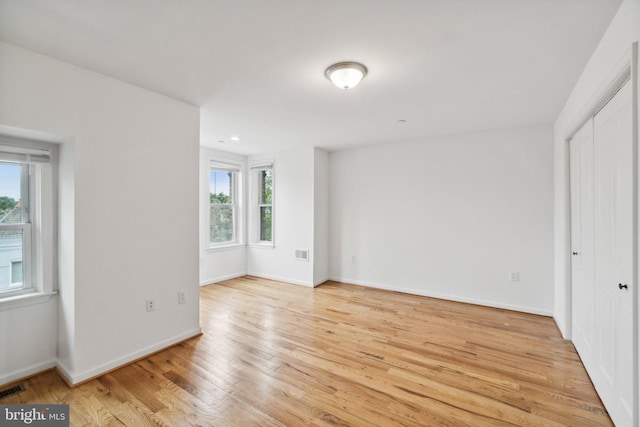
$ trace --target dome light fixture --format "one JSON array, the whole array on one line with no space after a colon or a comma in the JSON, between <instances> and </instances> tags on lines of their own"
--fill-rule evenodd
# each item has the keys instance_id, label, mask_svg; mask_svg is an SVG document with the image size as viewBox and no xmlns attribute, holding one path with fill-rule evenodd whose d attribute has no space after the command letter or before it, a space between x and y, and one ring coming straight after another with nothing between
<instances>
[{"instance_id":1,"label":"dome light fixture","mask_svg":"<svg viewBox=\"0 0 640 427\"><path fill-rule=\"evenodd\" d=\"M356 62L341 62L332 65L326 69L325 76L338 88L346 90L355 87L367 74L368 70L364 65Z\"/></svg>"}]
</instances>

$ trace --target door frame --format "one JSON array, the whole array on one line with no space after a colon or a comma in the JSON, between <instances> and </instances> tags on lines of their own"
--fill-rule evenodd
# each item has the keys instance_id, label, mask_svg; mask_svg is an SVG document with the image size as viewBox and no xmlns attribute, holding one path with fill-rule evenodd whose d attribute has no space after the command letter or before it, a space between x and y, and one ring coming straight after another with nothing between
<instances>
[{"instance_id":1,"label":"door frame","mask_svg":"<svg viewBox=\"0 0 640 427\"><path fill-rule=\"evenodd\" d=\"M638 364L638 356L640 352L640 341L638 335L640 328L638 311L640 304L639 262L640 250L639 243L640 239L639 194L640 185L638 167L640 163L639 141L639 127L640 113L638 92L640 85L638 46L638 42L634 42L623 58L615 65L599 87L575 116L569 129L564 138L565 144L564 148L566 155L565 203L567 207L565 235L566 248L571 249L571 195L569 142L582 126L602 108L617 92L627 80L631 79L632 91L632 166L633 193L632 208L633 227L632 231L633 245L633 253L632 278L634 289L634 298L632 302L633 329L633 380L634 400L633 416L636 423L640 421L639 407L640 403L639 385L640 381L640 372ZM564 331L567 339L572 339L572 286L571 269L572 257L564 253L568 284L565 288L565 307L566 319Z\"/></svg>"}]
</instances>

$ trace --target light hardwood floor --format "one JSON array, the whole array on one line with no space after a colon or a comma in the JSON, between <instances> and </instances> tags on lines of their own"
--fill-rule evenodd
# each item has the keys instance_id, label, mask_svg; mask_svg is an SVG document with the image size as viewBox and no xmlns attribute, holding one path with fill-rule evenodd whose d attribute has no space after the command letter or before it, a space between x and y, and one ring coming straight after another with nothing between
<instances>
[{"instance_id":1,"label":"light hardwood floor","mask_svg":"<svg viewBox=\"0 0 640 427\"><path fill-rule=\"evenodd\" d=\"M25 381L27 392L1 400L0 403L70 403L71 425L264 426L380 425L425 426L605 426L612 425L571 343L562 340L551 318L329 282L314 289L246 276L201 288L201 325L205 334L74 388L68 388L53 371Z\"/></svg>"}]
</instances>

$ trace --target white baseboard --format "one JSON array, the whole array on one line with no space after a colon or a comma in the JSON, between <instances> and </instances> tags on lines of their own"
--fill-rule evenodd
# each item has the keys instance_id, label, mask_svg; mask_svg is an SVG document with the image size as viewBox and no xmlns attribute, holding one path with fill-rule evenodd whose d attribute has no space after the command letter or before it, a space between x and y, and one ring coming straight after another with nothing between
<instances>
[{"instance_id":1,"label":"white baseboard","mask_svg":"<svg viewBox=\"0 0 640 427\"><path fill-rule=\"evenodd\" d=\"M2 373L0 376L0 385L7 384L23 378L26 378L31 376L56 367L56 360L50 360L35 364L31 366L9 373Z\"/></svg>"},{"instance_id":2,"label":"white baseboard","mask_svg":"<svg viewBox=\"0 0 640 427\"><path fill-rule=\"evenodd\" d=\"M315 287L313 282L302 281L286 277L279 276L259 273L253 272L248 272L247 275L278 281L309 287Z\"/></svg>"},{"instance_id":3,"label":"white baseboard","mask_svg":"<svg viewBox=\"0 0 640 427\"><path fill-rule=\"evenodd\" d=\"M313 287L316 287L325 282L332 279L328 278L330 277L326 277L321 279L315 280L314 279Z\"/></svg>"},{"instance_id":4,"label":"white baseboard","mask_svg":"<svg viewBox=\"0 0 640 427\"><path fill-rule=\"evenodd\" d=\"M202 280L199 282L200 286L203 286L211 284L218 283L223 281L232 279L240 277L242 277L248 274L247 272L239 272L241 273L236 273L224 276L221 276L205 280Z\"/></svg>"},{"instance_id":5,"label":"white baseboard","mask_svg":"<svg viewBox=\"0 0 640 427\"><path fill-rule=\"evenodd\" d=\"M73 376L71 370L59 360L57 360L56 364L56 368L59 374L64 377L65 382L69 385L69 384L73 384L71 379Z\"/></svg>"},{"instance_id":6,"label":"white baseboard","mask_svg":"<svg viewBox=\"0 0 640 427\"><path fill-rule=\"evenodd\" d=\"M353 284L368 287L399 292L416 295L446 300L466 303L490 307L546 316L553 316L552 310L547 310L534 307L528 307L511 304L507 304L491 301L472 298L468 298L455 295L441 293L393 286L377 283L332 276L329 280L349 284Z\"/></svg>"},{"instance_id":7,"label":"white baseboard","mask_svg":"<svg viewBox=\"0 0 640 427\"><path fill-rule=\"evenodd\" d=\"M204 286L217 283L228 280L248 275L267 279L285 282L293 284L305 286L310 287L315 287L331 279L327 278L329 277L312 282L314 283L309 282L296 280L287 277L251 272L243 272L241 273L233 274L214 278L206 280L200 281L200 286Z\"/></svg>"},{"instance_id":8,"label":"white baseboard","mask_svg":"<svg viewBox=\"0 0 640 427\"><path fill-rule=\"evenodd\" d=\"M84 381L98 376L112 370L123 366L140 359L192 337L198 336L201 332L200 328L187 332L155 344L145 348L96 367L79 373L75 373L58 361L57 367L60 372L66 379L68 383L74 385Z\"/></svg>"},{"instance_id":9,"label":"white baseboard","mask_svg":"<svg viewBox=\"0 0 640 427\"><path fill-rule=\"evenodd\" d=\"M562 336L565 340L572 340L572 337L570 331L568 331L562 330L564 329L560 327L561 324L556 317L554 312L554 315L552 316L557 328L560 332Z\"/></svg>"}]
</instances>

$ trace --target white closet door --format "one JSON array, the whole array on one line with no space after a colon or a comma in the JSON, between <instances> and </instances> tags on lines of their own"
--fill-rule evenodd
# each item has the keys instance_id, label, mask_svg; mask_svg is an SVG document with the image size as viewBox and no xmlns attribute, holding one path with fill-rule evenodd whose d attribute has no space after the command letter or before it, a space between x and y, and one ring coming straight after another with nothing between
<instances>
[{"instance_id":1,"label":"white closet door","mask_svg":"<svg viewBox=\"0 0 640 427\"><path fill-rule=\"evenodd\" d=\"M635 286L632 282L633 229L632 206L633 197L631 85L629 81L594 117L594 155L595 293L595 308L596 348L595 357L597 366L586 366L597 390L616 425L620 427L633 425L633 361L632 357L633 329L632 305Z\"/></svg>"},{"instance_id":2,"label":"white closet door","mask_svg":"<svg viewBox=\"0 0 640 427\"><path fill-rule=\"evenodd\" d=\"M585 364L594 364L595 317L594 234L594 204L593 196L594 192L593 171L593 120L591 119L577 132L570 142L571 224L572 272L572 340L582 359Z\"/></svg>"}]
</instances>

